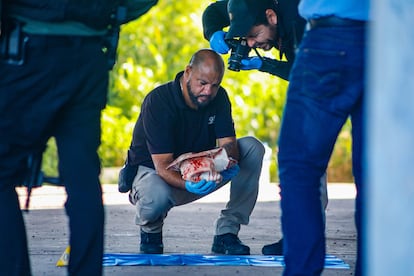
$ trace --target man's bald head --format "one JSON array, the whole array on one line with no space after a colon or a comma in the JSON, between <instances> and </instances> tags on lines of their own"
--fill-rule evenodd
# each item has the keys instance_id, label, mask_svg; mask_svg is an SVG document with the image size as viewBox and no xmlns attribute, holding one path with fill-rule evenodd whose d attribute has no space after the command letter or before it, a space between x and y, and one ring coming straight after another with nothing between
<instances>
[{"instance_id":1,"label":"man's bald head","mask_svg":"<svg viewBox=\"0 0 414 276\"><path fill-rule=\"evenodd\" d=\"M189 66L194 67L198 67L202 65L212 66L216 72L223 76L225 70L225 66L224 62L222 58L218 53L211 49L201 49L194 53L190 60L189 65Z\"/></svg>"},{"instance_id":2,"label":"man's bald head","mask_svg":"<svg viewBox=\"0 0 414 276\"><path fill-rule=\"evenodd\" d=\"M185 69L182 80L182 84L183 94L187 104L192 108L196 109L207 105L215 98L220 87L220 85L224 75L225 67L222 57L212 49L201 49L194 53Z\"/></svg>"}]
</instances>

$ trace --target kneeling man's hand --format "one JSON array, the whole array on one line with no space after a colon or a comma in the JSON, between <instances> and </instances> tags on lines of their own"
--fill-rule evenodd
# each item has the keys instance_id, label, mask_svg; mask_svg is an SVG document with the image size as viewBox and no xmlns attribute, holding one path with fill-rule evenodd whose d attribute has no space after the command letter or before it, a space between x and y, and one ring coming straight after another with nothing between
<instances>
[{"instance_id":1,"label":"kneeling man's hand","mask_svg":"<svg viewBox=\"0 0 414 276\"><path fill-rule=\"evenodd\" d=\"M222 175L223 180L221 181L226 182L230 181L234 176L235 176L239 173L240 169L239 165L237 164L236 164L231 167L219 173Z\"/></svg>"},{"instance_id":2,"label":"kneeling man's hand","mask_svg":"<svg viewBox=\"0 0 414 276\"><path fill-rule=\"evenodd\" d=\"M203 179L198 182L194 182L188 181L185 182L185 186L186 190L192 193L199 195L205 195L210 193L215 190L216 186L216 182L214 181L207 181L204 179Z\"/></svg>"}]
</instances>

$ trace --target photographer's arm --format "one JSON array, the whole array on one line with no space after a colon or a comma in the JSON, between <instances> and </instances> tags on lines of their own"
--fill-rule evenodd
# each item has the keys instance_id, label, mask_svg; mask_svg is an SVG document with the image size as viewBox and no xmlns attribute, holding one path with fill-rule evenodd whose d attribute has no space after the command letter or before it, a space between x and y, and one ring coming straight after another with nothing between
<instances>
[{"instance_id":1,"label":"photographer's arm","mask_svg":"<svg viewBox=\"0 0 414 276\"><path fill-rule=\"evenodd\" d=\"M264 72L266 72L279 77L285 80L288 80L289 74L292 66L292 62L282 61L265 57L252 56L241 60L241 64L240 69L243 70L258 70Z\"/></svg>"},{"instance_id":2,"label":"photographer's arm","mask_svg":"<svg viewBox=\"0 0 414 276\"><path fill-rule=\"evenodd\" d=\"M285 61L281 61L274 59L263 57L262 60L262 65L259 69L259 71L266 72L279 77L283 79L288 81L289 77L289 75L292 65L293 62Z\"/></svg>"},{"instance_id":3,"label":"photographer's arm","mask_svg":"<svg viewBox=\"0 0 414 276\"><path fill-rule=\"evenodd\" d=\"M221 31L225 27L229 26L230 22L229 17L227 10L227 5L228 1L218 1L209 5L204 11L202 17L203 33L205 40L210 40L211 36L217 31Z\"/></svg>"}]
</instances>

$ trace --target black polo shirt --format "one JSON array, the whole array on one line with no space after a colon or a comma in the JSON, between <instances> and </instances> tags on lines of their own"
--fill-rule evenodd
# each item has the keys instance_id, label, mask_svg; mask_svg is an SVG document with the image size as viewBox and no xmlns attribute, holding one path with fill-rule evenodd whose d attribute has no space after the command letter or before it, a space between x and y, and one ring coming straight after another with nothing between
<instances>
[{"instance_id":1,"label":"black polo shirt","mask_svg":"<svg viewBox=\"0 0 414 276\"><path fill-rule=\"evenodd\" d=\"M175 80L162 85L151 91L145 98L142 104L140 114L134 129L133 137L130 148L128 152L128 162L132 165L143 165L148 167L155 168L151 158L151 154L173 153L174 159L183 153L204 151L216 147L217 138L230 137L236 136L231 111L231 105L227 93L224 88L220 87L216 96L208 105L197 110L192 109L186 105L180 86L179 80L183 73L181 72L176 75Z\"/></svg>"}]
</instances>

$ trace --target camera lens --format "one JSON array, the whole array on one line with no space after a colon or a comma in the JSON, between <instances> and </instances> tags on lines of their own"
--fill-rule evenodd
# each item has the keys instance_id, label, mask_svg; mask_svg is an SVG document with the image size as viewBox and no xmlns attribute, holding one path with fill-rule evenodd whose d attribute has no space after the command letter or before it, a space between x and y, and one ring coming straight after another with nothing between
<instances>
[{"instance_id":1,"label":"camera lens","mask_svg":"<svg viewBox=\"0 0 414 276\"><path fill-rule=\"evenodd\" d=\"M229 43L231 47L231 53L230 57L228 61L228 69L234 71L240 71L241 65L241 60L247 58L249 53L251 49L248 45L246 40L244 39L240 39L238 40L233 40L229 41Z\"/></svg>"}]
</instances>

